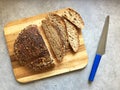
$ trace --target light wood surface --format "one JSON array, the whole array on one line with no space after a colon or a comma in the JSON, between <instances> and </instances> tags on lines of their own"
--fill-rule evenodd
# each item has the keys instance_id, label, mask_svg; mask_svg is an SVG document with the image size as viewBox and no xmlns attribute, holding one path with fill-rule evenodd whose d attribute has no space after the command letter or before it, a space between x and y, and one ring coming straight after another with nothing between
<instances>
[{"instance_id":1,"label":"light wood surface","mask_svg":"<svg viewBox=\"0 0 120 90\"><path fill-rule=\"evenodd\" d=\"M84 42L81 31L80 34L80 44L79 51L76 53L71 52L73 51L69 51L64 57L62 62L60 63L56 62L56 58L54 56L49 44L48 43L48 42L43 32L43 31L40 26L41 26L41 20L44 19L47 14L39 14L41 15L37 15L32 17L26 18L19 20L13 21L7 24L4 28L4 33L6 40L6 42L9 54L11 59L11 63L13 68L14 75L17 81L21 83L25 83L30 82L32 81L41 79L53 76L68 72L84 68L87 64L88 62L88 58ZM14 42L18 35L20 31L30 24L34 24L38 25L40 29L39 31L41 34L46 44L51 56L51 58L53 58L56 65L55 68L50 71L49 71L42 73L36 73L32 72L27 68L19 65L18 61L14 59L14 55L13 57L14 52L13 48ZM61 9L63 10L55 11L55 12L60 15L62 14L62 12L66 9Z\"/></svg>"}]
</instances>

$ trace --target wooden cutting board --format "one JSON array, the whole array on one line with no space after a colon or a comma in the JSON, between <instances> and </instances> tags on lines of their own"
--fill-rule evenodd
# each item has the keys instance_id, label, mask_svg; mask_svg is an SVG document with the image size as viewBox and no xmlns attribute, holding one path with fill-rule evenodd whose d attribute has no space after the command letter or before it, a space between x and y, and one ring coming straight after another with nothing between
<instances>
[{"instance_id":1,"label":"wooden cutting board","mask_svg":"<svg viewBox=\"0 0 120 90\"><path fill-rule=\"evenodd\" d=\"M60 63L57 63L56 60L55 61L56 66L55 67L53 70L47 72L41 73L34 73L30 71L30 70L25 67L19 65L18 61L16 60L15 59L13 54L14 54L13 48L15 39L16 39L19 33L23 29L27 26L31 24L35 24L39 26L41 25L41 20L44 19L47 14L47 13L43 14L42 14L27 18L26 18L19 20L13 21L9 23L6 25L5 25L4 29L4 33L6 40L6 42L9 53L11 60L12 67L13 69L14 75L17 81L21 83L25 83L40 79L41 79L53 76L64 73L80 69L84 68L87 64L88 62L88 58L84 42L81 31L79 36L80 41L80 45L79 50L77 53L73 53L72 51L69 51L63 59L64 60ZM48 48L51 53L51 56L54 60L55 59L54 57L52 54L51 48L50 47L46 39L42 29L39 30ZM60 9L62 10L54 11L54 12L60 15L66 10L64 9Z\"/></svg>"}]
</instances>

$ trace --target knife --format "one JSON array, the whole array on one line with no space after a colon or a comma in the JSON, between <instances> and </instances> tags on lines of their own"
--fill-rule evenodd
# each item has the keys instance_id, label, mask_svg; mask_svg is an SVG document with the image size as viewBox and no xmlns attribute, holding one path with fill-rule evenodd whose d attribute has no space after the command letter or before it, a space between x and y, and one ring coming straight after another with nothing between
<instances>
[{"instance_id":1,"label":"knife","mask_svg":"<svg viewBox=\"0 0 120 90\"><path fill-rule=\"evenodd\" d=\"M97 50L94 60L92 68L90 73L89 80L90 81L92 82L93 81L98 67L102 56L103 55L105 54L106 43L108 31L109 25L109 16L107 16L105 22L101 36L101 38L100 38Z\"/></svg>"}]
</instances>

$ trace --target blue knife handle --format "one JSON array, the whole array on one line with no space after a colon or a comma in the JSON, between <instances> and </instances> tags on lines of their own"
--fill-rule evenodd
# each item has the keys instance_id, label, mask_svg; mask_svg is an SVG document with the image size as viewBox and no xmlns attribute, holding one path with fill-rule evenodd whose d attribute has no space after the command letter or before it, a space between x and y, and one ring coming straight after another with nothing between
<instances>
[{"instance_id":1,"label":"blue knife handle","mask_svg":"<svg viewBox=\"0 0 120 90\"><path fill-rule=\"evenodd\" d=\"M99 66L99 62L100 62L102 56L98 54L96 54L93 64L89 78L89 81L93 81L98 67Z\"/></svg>"}]
</instances>

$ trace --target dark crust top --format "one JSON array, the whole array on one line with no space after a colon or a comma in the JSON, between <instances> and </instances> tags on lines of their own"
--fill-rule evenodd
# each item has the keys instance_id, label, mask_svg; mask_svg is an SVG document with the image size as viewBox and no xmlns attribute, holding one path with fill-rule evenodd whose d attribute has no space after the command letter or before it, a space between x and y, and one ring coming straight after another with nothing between
<instances>
[{"instance_id":1,"label":"dark crust top","mask_svg":"<svg viewBox=\"0 0 120 90\"><path fill-rule=\"evenodd\" d=\"M42 38L42 37L38 31L38 29L36 25L31 25L27 27L23 30L19 34L16 40L15 41L14 46L14 50L15 54L21 65L25 65L30 66L30 69L32 64L32 66L35 66L33 67L32 68L34 71L38 71L36 64L33 63L31 64L31 62L35 62L38 61L38 62L39 67L43 67L41 68L39 68L39 72L40 71L44 68L46 68L46 66L45 66L46 64L48 67L47 63L51 64L53 64L53 60L51 60L50 55L44 42ZM44 66L43 63L43 62L46 63ZM43 58L44 56L44 59L41 59L39 58ZM43 64L39 64L41 63L42 63Z\"/></svg>"}]
</instances>

